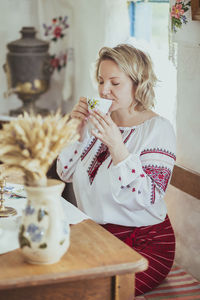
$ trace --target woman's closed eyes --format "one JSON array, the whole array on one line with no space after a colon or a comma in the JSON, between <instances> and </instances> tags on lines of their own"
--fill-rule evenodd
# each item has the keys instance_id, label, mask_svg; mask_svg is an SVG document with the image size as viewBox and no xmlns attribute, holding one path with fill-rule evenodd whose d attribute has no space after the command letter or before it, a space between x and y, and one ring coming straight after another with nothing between
<instances>
[{"instance_id":1,"label":"woman's closed eyes","mask_svg":"<svg viewBox=\"0 0 200 300\"><path fill-rule=\"evenodd\" d=\"M121 83L116 82L118 83L111 82L112 85L116 86L120 84ZM105 83L102 81L101 82L99 81L100 86L101 85Z\"/></svg>"}]
</instances>

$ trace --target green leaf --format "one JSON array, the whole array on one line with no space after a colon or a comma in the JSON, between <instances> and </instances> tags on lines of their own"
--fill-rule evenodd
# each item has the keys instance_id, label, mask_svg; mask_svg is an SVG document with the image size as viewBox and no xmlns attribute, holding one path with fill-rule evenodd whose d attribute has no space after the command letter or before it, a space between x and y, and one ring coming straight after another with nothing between
<instances>
[{"instance_id":1,"label":"green leaf","mask_svg":"<svg viewBox=\"0 0 200 300\"><path fill-rule=\"evenodd\" d=\"M182 23L180 19L175 19L174 21L174 25L178 27L181 27Z\"/></svg>"},{"instance_id":2,"label":"green leaf","mask_svg":"<svg viewBox=\"0 0 200 300\"><path fill-rule=\"evenodd\" d=\"M40 222L46 214L47 215L48 215L47 211L43 210L44 209L39 209L38 214L38 222Z\"/></svg>"},{"instance_id":3,"label":"green leaf","mask_svg":"<svg viewBox=\"0 0 200 300\"><path fill-rule=\"evenodd\" d=\"M47 248L47 244L46 243L42 243L44 244L39 245L39 248L43 249Z\"/></svg>"},{"instance_id":4,"label":"green leaf","mask_svg":"<svg viewBox=\"0 0 200 300\"><path fill-rule=\"evenodd\" d=\"M31 248L31 244L29 240L23 235L25 230L25 226L23 225L21 225L19 234L19 238L20 248L22 248L26 246Z\"/></svg>"},{"instance_id":5,"label":"green leaf","mask_svg":"<svg viewBox=\"0 0 200 300\"><path fill-rule=\"evenodd\" d=\"M22 236L25 230L25 226L22 224L20 227L20 233L18 234L22 234Z\"/></svg>"}]
</instances>

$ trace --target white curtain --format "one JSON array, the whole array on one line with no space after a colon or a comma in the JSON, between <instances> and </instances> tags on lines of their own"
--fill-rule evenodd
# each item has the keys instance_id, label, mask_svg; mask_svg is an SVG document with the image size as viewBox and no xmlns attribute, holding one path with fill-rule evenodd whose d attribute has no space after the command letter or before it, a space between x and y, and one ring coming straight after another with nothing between
<instances>
[{"instance_id":1,"label":"white curtain","mask_svg":"<svg viewBox=\"0 0 200 300\"><path fill-rule=\"evenodd\" d=\"M34 21L33 14L34 9L32 1L22 0L17 1L15 0L8 0L6 1L0 1L0 16L1 20L0 33L0 40L1 44L0 51L0 83L1 81L0 88L0 114L8 114L9 110L20 106L20 102L17 98L17 96L13 94L7 99L4 98L4 93L7 89L6 75L5 74L2 67L6 60L6 55L7 51L6 44L21 37L20 36L19 32L22 26L31 26L35 25Z\"/></svg>"},{"instance_id":2,"label":"white curtain","mask_svg":"<svg viewBox=\"0 0 200 300\"><path fill-rule=\"evenodd\" d=\"M2 25L0 31L1 46L0 51L0 61L2 66L6 59L6 44L16 39L20 38L19 32L23 26L34 26L37 31L37 37L50 42L49 52L52 57L52 64L54 67L54 72L51 78L51 84L49 90L38 99L37 104L38 106L47 108L54 111L59 107L65 112L67 111L67 101L72 102L73 94L72 86L73 87L74 66L73 55L74 51L73 46L73 37L72 30L73 26L72 22L72 7L69 0L28 0L8 0L0 3L0 16L2 21ZM2 83L0 87L1 100L0 107L0 114L8 114L9 110L17 107L21 105L20 102L15 94L11 95L8 99L5 99L3 94L7 88L6 77L2 68L0 71L0 78Z\"/></svg>"},{"instance_id":3,"label":"white curtain","mask_svg":"<svg viewBox=\"0 0 200 300\"><path fill-rule=\"evenodd\" d=\"M96 84L94 80L94 65L101 47L106 46L113 46L119 43L126 41L129 36L129 20L127 4L126 0L76 0L74 3L74 35L75 33L74 41L76 65L75 68L75 101L77 101L80 96L95 95L97 94Z\"/></svg>"},{"instance_id":4,"label":"white curtain","mask_svg":"<svg viewBox=\"0 0 200 300\"><path fill-rule=\"evenodd\" d=\"M93 95L98 93L93 78L94 66L99 49L103 46L113 46L127 40L129 36L129 20L126 0L16 0L8 0L0 2L0 15L1 19L0 38L1 42L0 53L0 62L2 66L5 62L6 56L6 44L20 37L19 31L24 26L34 26L38 32L37 37L50 41L50 47L49 51L52 56L52 62L55 67L51 80L51 85L49 91L42 95L36 105L54 110L61 106L63 112L69 112L78 99L82 95ZM15 94L11 95L8 99L4 99L3 94L7 87L5 73L0 68L0 78L1 82L0 89L0 114L8 114L9 110L17 107L21 105Z\"/></svg>"},{"instance_id":5,"label":"white curtain","mask_svg":"<svg viewBox=\"0 0 200 300\"><path fill-rule=\"evenodd\" d=\"M58 107L62 108L65 113L67 109L66 102L68 101L72 101L73 93L72 89L73 85L74 73L74 58L73 37L73 33L72 6L70 1L62 0L50 0L46 1L36 0L36 15L38 18L38 28L42 39L46 39L50 43L50 47L49 51L52 57L52 65L54 68L54 72L51 79L51 88L47 93L43 95L42 103L45 107L47 103L54 109Z\"/></svg>"}]
</instances>

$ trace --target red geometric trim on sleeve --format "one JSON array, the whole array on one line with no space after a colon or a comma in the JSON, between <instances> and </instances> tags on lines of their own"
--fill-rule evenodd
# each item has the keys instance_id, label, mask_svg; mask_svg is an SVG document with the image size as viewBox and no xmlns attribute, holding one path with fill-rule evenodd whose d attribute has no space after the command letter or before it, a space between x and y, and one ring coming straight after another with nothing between
<instances>
[{"instance_id":1,"label":"red geometric trim on sleeve","mask_svg":"<svg viewBox=\"0 0 200 300\"><path fill-rule=\"evenodd\" d=\"M142 167L144 171L152 180L154 184L155 184L161 189L165 192L171 175L171 170L166 167L150 165L146 166L144 166Z\"/></svg>"},{"instance_id":2,"label":"red geometric trim on sleeve","mask_svg":"<svg viewBox=\"0 0 200 300\"><path fill-rule=\"evenodd\" d=\"M83 160L92 148L96 142L97 140L98 139L94 137L91 142L88 146L89 147L86 147L81 155L81 162Z\"/></svg>"},{"instance_id":3,"label":"red geometric trim on sleeve","mask_svg":"<svg viewBox=\"0 0 200 300\"><path fill-rule=\"evenodd\" d=\"M176 160L176 158L175 154L167 150L159 148L154 148L152 149L146 149L141 152L140 156L151 153L158 154L158 153L161 154L168 156L175 160Z\"/></svg>"}]
</instances>

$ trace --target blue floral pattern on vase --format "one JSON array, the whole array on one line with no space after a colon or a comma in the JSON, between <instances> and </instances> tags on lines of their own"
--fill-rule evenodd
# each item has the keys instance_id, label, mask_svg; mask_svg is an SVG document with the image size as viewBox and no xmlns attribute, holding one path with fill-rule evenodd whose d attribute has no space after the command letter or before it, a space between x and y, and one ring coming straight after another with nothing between
<instances>
[{"instance_id":1,"label":"blue floral pattern on vase","mask_svg":"<svg viewBox=\"0 0 200 300\"><path fill-rule=\"evenodd\" d=\"M25 213L26 217L28 215L33 215L35 211L35 208L33 206L32 207L30 203L28 203L25 209Z\"/></svg>"},{"instance_id":2,"label":"blue floral pattern on vase","mask_svg":"<svg viewBox=\"0 0 200 300\"><path fill-rule=\"evenodd\" d=\"M41 241L43 236L44 236L44 229L39 227L32 223L30 224L29 224L26 231L29 235L32 242L39 242Z\"/></svg>"}]
</instances>

